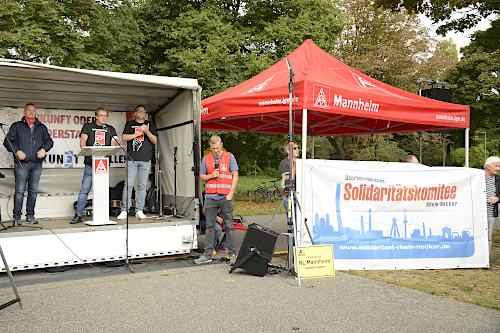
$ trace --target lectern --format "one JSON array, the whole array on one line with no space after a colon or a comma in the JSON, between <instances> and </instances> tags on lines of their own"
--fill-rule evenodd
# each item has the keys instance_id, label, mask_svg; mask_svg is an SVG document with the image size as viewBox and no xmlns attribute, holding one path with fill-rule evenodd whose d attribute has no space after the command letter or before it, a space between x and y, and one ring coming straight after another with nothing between
<instances>
[{"instance_id":1,"label":"lectern","mask_svg":"<svg viewBox=\"0 0 500 333\"><path fill-rule=\"evenodd\" d=\"M79 156L92 156L92 172L93 194L93 217L91 221L84 222L88 225L103 225L116 224L116 221L109 220L109 173L110 165L108 156L117 153L122 149L118 146L86 146L81 149Z\"/></svg>"}]
</instances>

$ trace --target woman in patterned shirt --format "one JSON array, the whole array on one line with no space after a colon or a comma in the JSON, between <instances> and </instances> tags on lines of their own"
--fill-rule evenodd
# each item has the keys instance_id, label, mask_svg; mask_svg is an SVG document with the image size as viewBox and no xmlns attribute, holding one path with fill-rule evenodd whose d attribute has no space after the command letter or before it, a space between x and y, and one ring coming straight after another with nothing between
<instances>
[{"instance_id":1,"label":"woman in patterned shirt","mask_svg":"<svg viewBox=\"0 0 500 333\"><path fill-rule=\"evenodd\" d=\"M488 224L488 240L490 249L491 251L492 237L493 231L495 223L498 218L498 212L500 197L500 176L496 174L500 169L500 157L492 156L485 160L484 168L486 185L487 210Z\"/></svg>"}]
</instances>

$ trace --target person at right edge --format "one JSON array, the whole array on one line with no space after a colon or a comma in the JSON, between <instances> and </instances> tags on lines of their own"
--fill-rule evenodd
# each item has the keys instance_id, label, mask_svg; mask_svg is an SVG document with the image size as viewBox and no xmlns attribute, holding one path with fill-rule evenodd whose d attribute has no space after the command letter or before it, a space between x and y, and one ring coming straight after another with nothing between
<instances>
[{"instance_id":1,"label":"person at right edge","mask_svg":"<svg viewBox=\"0 0 500 333\"><path fill-rule=\"evenodd\" d=\"M211 152L204 157L200 166L200 180L206 182L205 191L205 204L204 204L206 223L205 245L203 254L198 258L194 260L195 264L202 264L211 262L214 249L215 239L215 227L218 211L220 210L221 216L224 221L231 265L236 262L236 255L234 241L233 216L234 200L233 200L236 187L238 180L238 166L235 158L233 154L222 149L223 143L219 136L214 135L210 139L210 144Z\"/></svg>"},{"instance_id":2,"label":"person at right edge","mask_svg":"<svg viewBox=\"0 0 500 333\"><path fill-rule=\"evenodd\" d=\"M289 153L289 147L292 147L293 165L293 174L294 184L290 184L290 161L288 157L280 161L279 169L282 179L282 184L284 188L284 200L283 202L287 218L288 228L288 232L293 233L293 223L290 222L289 215L289 211L292 207L289 207L289 199L291 194L290 188L291 186L295 187L296 171L296 161L299 156L299 149L298 145L294 142L286 142L284 145L284 149L288 156ZM295 210L297 207L295 204Z\"/></svg>"},{"instance_id":3,"label":"person at right edge","mask_svg":"<svg viewBox=\"0 0 500 333\"><path fill-rule=\"evenodd\" d=\"M487 209L488 231L488 240L490 252L490 257L491 255L492 237L495 224L498 218L499 212L500 190L500 176L496 174L500 169L500 157L492 156L487 158L484 165L486 187Z\"/></svg>"}]
</instances>

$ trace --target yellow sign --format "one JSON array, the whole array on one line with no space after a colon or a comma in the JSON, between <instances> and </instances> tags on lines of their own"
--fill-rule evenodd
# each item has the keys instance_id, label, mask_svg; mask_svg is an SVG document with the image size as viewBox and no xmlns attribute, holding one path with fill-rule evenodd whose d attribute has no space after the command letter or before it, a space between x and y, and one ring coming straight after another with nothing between
<instances>
[{"instance_id":1,"label":"yellow sign","mask_svg":"<svg viewBox=\"0 0 500 333\"><path fill-rule=\"evenodd\" d=\"M323 245L303 246L297 247L296 254L296 262L300 278L306 279L310 278L333 277L335 276L334 265L333 244L329 244L327 245Z\"/></svg>"}]
</instances>

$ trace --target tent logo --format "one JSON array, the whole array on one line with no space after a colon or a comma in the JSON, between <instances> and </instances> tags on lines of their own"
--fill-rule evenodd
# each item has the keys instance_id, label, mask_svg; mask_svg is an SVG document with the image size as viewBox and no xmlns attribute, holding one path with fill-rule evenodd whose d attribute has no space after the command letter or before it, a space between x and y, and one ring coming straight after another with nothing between
<instances>
[{"instance_id":1,"label":"tent logo","mask_svg":"<svg viewBox=\"0 0 500 333\"><path fill-rule=\"evenodd\" d=\"M107 174L108 172L108 162L107 158L103 158L105 159L95 159L94 166L94 170L95 174Z\"/></svg>"},{"instance_id":2,"label":"tent logo","mask_svg":"<svg viewBox=\"0 0 500 333\"><path fill-rule=\"evenodd\" d=\"M316 107L323 108L328 108L329 106L330 92L330 88L326 86L314 85L313 86L313 97L314 101L313 105Z\"/></svg>"},{"instance_id":3,"label":"tent logo","mask_svg":"<svg viewBox=\"0 0 500 333\"><path fill-rule=\"evenodd\" d=\"M263 82L259 84L247 91L242 94L242 95L246 94L250 94L264 90L274 77L274 75L270 77Z\"/></svg>"},{"instance_id":4,"label":"tent logo","mask_svg":"<svg viewBox=\"0 0 500 333\"><path fill-rule=\"evenodd\" d=\"M372 88L378 88L377 86L358 75L352 72L351 73L356 81L360 87L365 88L371 87Z\"/></svg>"}]
</instances>

